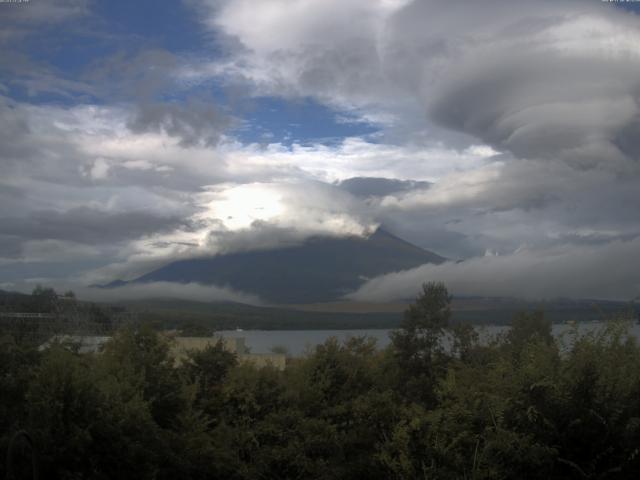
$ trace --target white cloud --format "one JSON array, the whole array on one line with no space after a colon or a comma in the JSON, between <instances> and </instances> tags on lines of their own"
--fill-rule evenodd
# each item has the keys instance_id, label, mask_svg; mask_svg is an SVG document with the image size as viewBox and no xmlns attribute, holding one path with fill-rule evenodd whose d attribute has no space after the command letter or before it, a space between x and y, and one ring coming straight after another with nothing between
<instances>
[{"instance_id":1,"label":"white cloud","mask_svg":"<svg viewBox=\"0 0 640 480\"><path fill-rule=\"evenodd\" d=\"M591 246L566 245L540 250L522 248L509 255L487 255L458 263L450 262L439 265L425 265L414 269L381 276L369 281L349 298L360 301L386 301L416 297L423 282L431 281L444 281L453 293L458 295L507 296L535 299L560 297L632 300L640 294L640 272L633 260L640 255L640 237L629 241L615 241L605 245Z\"/></svg>"},{"instance_id":2,"label":"white cloud","mask_svg":"<svg viewBox=\"0 0 640 480\"><path fill-rule=\"evenodd\" d=\"M308 234L361 235L368 230L373 222L366 219L367 214L362 204L349 194L335 187L318 182L303 181L284 183L255 183L240 185L212 187L209 192L201 195L202 201L201 205L206 209L195 217L202 220L216 219L220 225L231 231L250 228L255 222L265 222L281 228L292 229Z\"/></svg>"},{"instance_id":3,"label":"white cloud","mask_svg":"<svg viewBox=\"0 0 640 480\"><path fill-rule=\"evenodd\" d=\"M109 170L109 164L107 160L100 157L94 163L89 172L90 177L95 180L101 180L107 178Z\"/></svg>"},{"instance_id":4,"label":"white cloud","mask_svg":"<svg viewBox=\"0 0 640 480\"><path fill-rule=\"evenodd\" d=\"M510 151L519 157L563 160L579 168L598 166L617 170L633 168L637 147L631 153L626 146L639 116L637 82L640 72L640 41L640 19L603 3L574 0L528 2L515 9L511 0L490 0L461 7L442 0L402 2L384 2L380 0L263 0L257 5L249 0L203 1L207 26L230 37L229 54L214 72L250 82L254 93L309 97L344 108L359 108L363 117L384 114L399 118L412 116L416 104L430 115L430 122L416 117L413 125L402 125L416 131L429 130L431 121L476 137L500 151Z\"/></svg>"}]
</instances>

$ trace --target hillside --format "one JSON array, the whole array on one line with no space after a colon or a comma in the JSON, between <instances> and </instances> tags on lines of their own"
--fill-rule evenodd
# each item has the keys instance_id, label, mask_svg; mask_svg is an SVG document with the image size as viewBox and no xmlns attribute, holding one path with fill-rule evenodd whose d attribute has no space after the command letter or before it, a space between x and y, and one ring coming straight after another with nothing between
<instances>
[{"instance_id":1,"label":"hillside","mask_svg":"<svg viewBox=\"0 0 640 480\"><path fill-rule=\"evenodd\" d=\"M195 324L218 330L233 329L237 327L247 330L369 329L388 328L399 328L407 304L361 304L350 302L297 305L290 304L273 307L254 306L228 302L207 303L165 298L120 302L115 304L132 312L143 322L151 323L160 328L179 328L186 324ZM476 325L508 325L519 312L543 311L546 318L554 323L604 321L616 318L631 318L638 315L638 307L624 302L584 300L565 300L531 301L503 298L464 298L454 297L452 304L452 323L466 322Z\"/></svg>"}]
</instances>

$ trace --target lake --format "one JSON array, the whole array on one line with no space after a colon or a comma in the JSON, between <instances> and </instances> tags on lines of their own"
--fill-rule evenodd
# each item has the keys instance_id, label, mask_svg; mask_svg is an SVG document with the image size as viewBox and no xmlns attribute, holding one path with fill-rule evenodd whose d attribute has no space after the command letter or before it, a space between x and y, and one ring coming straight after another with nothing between
<instances>
[{"instance_id":1,"label":"lake","mask_svg":"<svg viewBox=\"0 0 640 480\"><path fill-rule=\"evenodd\" d=\"M358 329L356 330L253 330L237 331L233 330L216 332L220 335L227 337L240 337L245 338L245 343L253 353L268 353L275 347L284 347L291 356L301 356L333 336L342 341L352 337L366 336L375 338L379 347L384 348L390 343L389 334L392 330L386 329ZM554 336L559 338L570 333L572 329L577 329L581 333L591 332L603 327L604 322L585 322L574 326L566 324L554 324L552 328ZM481 339L485 341L507 330L507 326L489 326L477 327ZM640 325L633 323L630 328L630 333L637 338L640 338Z\"/></svg>"}]
</instances>

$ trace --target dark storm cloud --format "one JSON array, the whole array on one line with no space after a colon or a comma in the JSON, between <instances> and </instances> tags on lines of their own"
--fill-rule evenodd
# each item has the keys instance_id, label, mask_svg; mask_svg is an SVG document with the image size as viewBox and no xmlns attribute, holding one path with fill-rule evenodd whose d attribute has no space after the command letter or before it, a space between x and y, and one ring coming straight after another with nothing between
<instances>
[{"instance_id":1,"label":"dark storm cloud","mask_svg":"<svg viewBox=\"0 0 640 480\"><path fill-rule=\"evenodd\" d=\"M65 240L88 244L102 244L134 239L157 232L164 232L179 228L189 228L185 221L176 217L161 217L142 212L110 213L86 207L78 207L65 212L47 211L39 211L31 212L27 217L11 217L7 216L0 218L0 234L19 237L24 240L42 240L46 239Z\"/></svg>"}]
</instances>

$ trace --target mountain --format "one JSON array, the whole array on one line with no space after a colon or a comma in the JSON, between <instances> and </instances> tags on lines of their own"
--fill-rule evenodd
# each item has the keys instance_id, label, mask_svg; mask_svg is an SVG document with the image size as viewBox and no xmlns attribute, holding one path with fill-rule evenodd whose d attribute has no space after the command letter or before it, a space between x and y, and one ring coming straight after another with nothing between
<instances>
[{"instance_id":1,"label":"mountain","mask_svg":"<svg viewBox=\"0 0 640 480\"><path fill-rule=\"evenodd\" d=\"M301 245L275 249L234 253L209 257L175 261L134 280L135 283L160 282L196 283L230 287L237 290L257 295L266 301L277 304L323 302L335 300L355 290L369 278L386 273L412 268L427 263L443 263L444 258L409 243L379 228L375 233L367 238L355 237L338 238L332 237L312 237Z\"/></svg>"}]
</instances>

